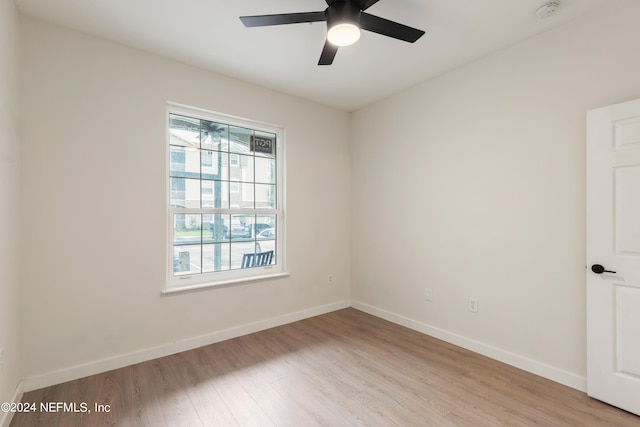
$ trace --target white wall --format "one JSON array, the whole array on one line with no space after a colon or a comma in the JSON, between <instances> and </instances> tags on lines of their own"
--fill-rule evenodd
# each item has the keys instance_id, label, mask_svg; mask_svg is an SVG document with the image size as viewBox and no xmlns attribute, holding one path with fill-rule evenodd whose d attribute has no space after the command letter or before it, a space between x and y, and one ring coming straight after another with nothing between
<instances>
[{"instance_id":1,"label":"white wall","mask_svg":"<svg viewBox=\"0 0 640 427\"><path fill-rule=\"evenodd\" d=\"M22 178L23 206L23 361L26 388L37 387L82 371L82 364L94 364L104 359L125 357L129 353L162 348L185 340L284 317L297 313L348 305L350 272L349 245L349 114L227 78L25 17L22 22L23 92L23 160ZM171 101L282 126L286 128L288 278L164 296L160 294L165 278L165 101ZM336 285L327 286L327 274L334 274ZM67 372L56 378L57 371Z\"/></svg>"},{"instance_id":2,"label":"white wall","mask_svg":"<svg viewBox=\"0 0 640 427\"><path fill-rule=\"evenodd\" d=\"M19 187L20 160L19 109L19 23L18 14L11 0L0 0L0 352L4 348L3 366L0 370L0 402L10 401L21 379L20 355L20 321L19 250L20 246L19 235L20 226L19 207L20 202ZM0 426L6 414L0 412Z\"/></svg>"},{"instance_id":3,"label":"white wall","mask_svg":"<svg viewBox=\"0 0 640 427\"><path fill-rule=\"evenodd\" d=\"M580 386L586 374L585 290L585 112L590 109L640 97L640 57L638 53L640 1L621 0L554 30L473 63L356 112L352 124L352 298L355 304L451 338L510 357L521 358L556 371L551 376L579 379L571 385ZM476 315L467 310L467 297L479 298L479 311ZM424 288L433 288L433 301L424 301Z\"/></svg>"}]
</instances>

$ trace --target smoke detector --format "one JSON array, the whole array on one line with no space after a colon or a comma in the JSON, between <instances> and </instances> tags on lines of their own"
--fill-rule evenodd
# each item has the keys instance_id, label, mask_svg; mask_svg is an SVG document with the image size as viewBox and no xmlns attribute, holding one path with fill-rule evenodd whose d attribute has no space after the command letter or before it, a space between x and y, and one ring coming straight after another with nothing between
<instances>
[{"instance_id":1,"label":"smoke detector","mask_svg":"<svg viewBox=\"0 0 640 427\"><path fill-rule=\"evenodd\" d=\"M556 13L560 5L560 1L551 1L546 3L541 6L536 10L535 14L537 18L542 19L546 18Z\"/></svg>"}]
</instances>

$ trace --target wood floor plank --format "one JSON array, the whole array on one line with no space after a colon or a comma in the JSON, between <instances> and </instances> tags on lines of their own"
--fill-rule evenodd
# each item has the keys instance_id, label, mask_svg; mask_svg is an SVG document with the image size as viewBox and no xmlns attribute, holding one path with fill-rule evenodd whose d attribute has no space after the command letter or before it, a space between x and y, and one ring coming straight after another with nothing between
<instances>
[{"instance_id":1,"label":"wood floor plank","mask_svg":"<svg viewBox=\"0 0 640 427\"><path fill-rule=\"evenodd\" d=\"M353 309L345 309L177 354L27 393L22 402L48 402L87 403L91 412L36 412L15 414L10 427L105 426L206 426L439 426L488 426L640 426L640 418L591 398L581 392ZM94 411L95 403L110 411Z\"/></svg>"},{"instance_id":2,"label":"wood floor plank","mask_svg":"<svg viewBox=\"0 0 640 427\"><path fill-rule=\"evenodd\" d=\"M181 361L176 363L176 372L179 377L184 379L182 386L183 393L187 395L197 414L199 419L203 425L222 426L238 426L237 422L215 389L214 382L207 376L207 369L202 367L193 356L199 352L188 351L175 356Z\"/></svg>"},{"instance_id":3,"label":"wood floor plank","mask_svg":"<svg viewBox=\"0 0 640 427\"><path fill-rule=\"evenodd\" d=\"M222 374L215 378L213 384L216 391L239 425L244 426L270 426L274 425L273 423L260 407L249 393L242 385L239 378L242 378L244 367L240 362L234 359L229 348L231 342L226 342L222 345L218 345L203 347L202 350L208 353L211 357L217 361L216 370Z\"/></svg>"},{"instance_id":4,"label":"wood floor plank","mask_svg":"<svg viewBox=\"0 0 640 427\"><path fill-rule=\"evenodd\" d=\"M162 410L161 403L156 392L156 387L153 381L152 365L150 361L130 366L127 370L126 383L128 392L127 397L130 409L121 416L126 419L122 425L141 426L149 427L156 426L165 426L166 424ZM119 408L109 408L115 412L120 413ZM96 402L101 403L98 398L96 398Z\"/></svg>"}]
</instances>

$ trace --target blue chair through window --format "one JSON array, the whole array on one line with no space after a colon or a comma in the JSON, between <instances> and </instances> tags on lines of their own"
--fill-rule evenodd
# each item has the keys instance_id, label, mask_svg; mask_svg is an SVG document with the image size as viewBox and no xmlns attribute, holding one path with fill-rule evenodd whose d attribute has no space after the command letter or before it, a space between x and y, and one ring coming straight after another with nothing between
<instances>
[{"instance_id":1,"label":"blue chair through window","mask_svg":"<svg viewBox=\"0 0 640 427\"><path fill-rule=\"evenodd\" d=\"M264 252L256 253L247 253L243 255L242 263L241 268L246 268L262 266L270 265L272 263L274 252L273 250Z\"/></svg>"}]
</instances>

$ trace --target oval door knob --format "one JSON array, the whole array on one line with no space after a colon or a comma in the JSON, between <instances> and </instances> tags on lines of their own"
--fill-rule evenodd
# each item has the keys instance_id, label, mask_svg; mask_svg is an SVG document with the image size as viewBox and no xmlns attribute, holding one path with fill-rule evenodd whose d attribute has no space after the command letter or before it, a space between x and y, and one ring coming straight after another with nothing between
<instances>
[{"instance_id":1,"label":"oval door knob","mask_svg":"<svg viewBox=\"0 0 640 427\"><path fill-rule=\"evenodd\" d=\"M602 265L598 264L594 264L591 268L592 271L597 274L601 274L606 272L609 273L617 273L614 271L606 270Z\"/></svg>"}]
</instances>

